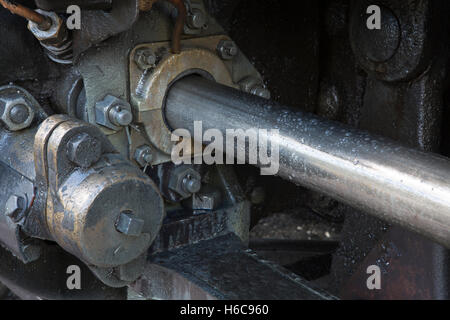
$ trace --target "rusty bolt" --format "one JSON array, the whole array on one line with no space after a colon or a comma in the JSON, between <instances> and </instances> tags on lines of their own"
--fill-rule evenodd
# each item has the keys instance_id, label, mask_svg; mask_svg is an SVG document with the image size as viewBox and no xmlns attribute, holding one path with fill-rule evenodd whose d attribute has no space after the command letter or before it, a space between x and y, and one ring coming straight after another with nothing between
<instances>
[{"instance_id":1,"label":"rusty bolt","mask_svg":"<svg viewBox=\"0 0 450 320\"><path fill-rule=\"evenodd\" d=\"M155 66L157 59L156 55L151 49L147 48L142 48L137 50L135 54L134 59L136 63L140 69L145 70L149 69Z\"/></svg>"},{"instance_id":2,"label":"rusty bolt","mask_svg":"<svg viewBox=\"0 0 450 320\"><path fill-rule=\"evenodd\" d=\"M92 137L86 133L82 133L72 138L69 142L67 148L67 153L70 160L77 165L83 168L87 168L98 161L100 159L102 151L101 144L98 139Z\"/></svg>"},{"instance_id":3,"label":"rusty bolt","mask_svg":"<svg viewBox=\"0 0 450 320\"><path fill-rule=\"evenodd\" d=\"M217 47L217 51L220 57L225 60L230 60L234 58L238 53L238 49L236 45L233 41L229 40L221 40L218 45Z\"/></svg>"},{"instance_id":4,"label":"rusty bolt","mask_svg":"<svg viewBox=\"0 0 450 320\"><path fill-rule=\"evenodd\" d=\"M17 222L21 217L21 213L23 213L25 209L26 205L26 201L24 197L19 196L15 195L11 195L13 196L10 196L6 203L5 210L5 212L6 216L10 217L14 222Z\"/></svg>"},{"instance_id":5,"label":"rusty bolt","mask_svg":"<svg viewBox=\"0 0 450 320\"><path fill-rule=\"evenodd\" d=\"M116 227L117 231L129 236L133 236L137 237L138 236L142 233L144 225L144 220L134 217L132 213L128 211L125 211L120 214L116 224Z\"/></svg>"}]
</instances>

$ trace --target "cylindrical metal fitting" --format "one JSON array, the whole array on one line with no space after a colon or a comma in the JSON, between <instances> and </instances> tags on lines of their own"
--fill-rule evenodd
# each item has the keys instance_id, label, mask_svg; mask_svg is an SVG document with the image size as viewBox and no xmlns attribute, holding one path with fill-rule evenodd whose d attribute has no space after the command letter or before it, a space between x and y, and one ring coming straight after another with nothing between
<instances>
[{"instance_id":1,"label":"cylindrical metal fitting","mask_svg":"<svg viewBox=\"0 0 450 320\"><path fill-rule=\"evenodd\" d=\"M55 210L47 214L47 222L51 233L62 247L88 263L100 267L112 267L128 263L146 252L159 231L164 214L164 207L162 199L152 181L146 177L133 165L126 163L103 167L99 172L92 172L88 175L81 171L73 173L67 180L61 188L60 195L64 211ZM113 162L112 158L108 160Z\"/></svg>"},{"instance_id":2,"label":"cylindrical metal fitting","mask_svg":"<svg viewBox=\"0 0 450 320\"><path fill-rule=\"evenodd\" d=\"M165 113L167 122L172 129L185 128L194 136L194 121L202 121L202 130L218 129L225 135L226 129L268 129L267 137L269 145L277 145L279 149L279 168L278 175L297 184L322 192L336 199L384 219L396 223L425 235L450 248L450 162L447 158L405 147L395 142L302 112L297 112L281 106L277 104L195 76L178 80L168 92ZM248 145L244 149L248 154Z\"/></svg>"}]
</instances>

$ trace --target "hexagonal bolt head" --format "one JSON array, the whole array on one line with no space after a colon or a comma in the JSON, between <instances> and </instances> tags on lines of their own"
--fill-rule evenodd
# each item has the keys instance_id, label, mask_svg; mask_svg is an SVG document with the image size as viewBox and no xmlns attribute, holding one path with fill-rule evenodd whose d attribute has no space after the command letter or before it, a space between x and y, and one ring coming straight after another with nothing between
<instances>
[{"instance_id":1,"label":"hexagonal bolt head","mask_svg":"<svg viewBox=\"0 0 450 320\"><path fill-rule=\"evenodd\" d=\"M51 26L46 30L42 30L39 25L29 20L28 28L39 41L44 45L49 46L53 46L57 47L65 43L67 39L68 35L68 31L66 25L63 21L57 14L53 12L49 12L42 10L38 9L37 12L47 17L51 22Z\"/></svg>"},{"instance_id":2,"label":"hexagonal bolt head","mask_svg":"<svg viewBox=\"0 0 450 320\"><path fill-rule=\"evenodd\" d=\"M144 145L136 149L134 157L136 162L141 166L139 167L144 167L150 164L153 160L153 152L151 147L146 145Z\"/></svg>"},{"instance_id":3,"label":"hexagonal bolt head","mask_svg":"<svg viewBox=\"0 0 450 320\"><path fill-rule=\"evenodd\" d=\"M71 161L78 166L84 168L88 168L99 160L101 156L102 152L102 148L101 144L99 140L91 136L86 133L82 133L72 138L69 142L67 146L67 153L70 160Z\"/></svg>"},{"instance_id":4,"label":"hexagonal bolt head","mask_svg":"<svg viewBox=\"0 0 450 320\"><path fill-rule=\"evenodd\" d=\"M35 112L26 99L17 94L17 96L10 96L0 97L0 119L7 129L11 131L17 131L22 130L30 126L34 118Z\"/></svg>"},{"instance_id":5,"label":"hexagonal bolt head","mask_svg":"<svg viewBox=\"0 0 450 320\"><path fill-rule=\"evenodd\" d=\"M133 118L130 104L127 102L111 95L107 95L102 101L97 102L95 106L96 118L96 122L101 125L113 130L120 130L122 127L127 126L132 122Z\"/></svg>"},{"instance_id":6,"label":"hexagonal bolt head","mask_svg":"<svg viewBox=\"0 0 450 320\"><path fill-rule=\"evenodd\" d=\"M142 232L144 227L145 221L141 219L134 217L132 213L130 212L125 211L120 214L116 223L116 227L117 231L129 236L135 236L135 237L139 236Z\"/></svg>"},{"instance_id":7,"label":"hexagonal bolt head","mask_svg":"<svg viewBox=\"0 0 450 320\"><path fill-rule=\"evenodd\" d=\"M230 60L232 59L238 54L239 50L234 42L230 40L221 40L218 45L217 47L217 51L220 57L225 60Z\"/></svg>"},{"instance_id":8,"label":"hexagonal bolt head","mask_svg":"<svg viewBox=\"0 0 450 320\"><path fill-rule=\"evenodd\" d=\"M207 23L207 19L205 14L202 10L198 9L192 9L192 11L188 16L186 22L188 26L189 27L193 29L199 29L203 28L206 24Z\"/></svg>"},{"instance_id":9,"label":"hexagonal bolt head","mask_svg":"<svg viewBox=\"0 0 450 320\"><path fill-rule=\"evenodd\" d=\"M139 48L135 53L134 59L138 67L142 70L146 70L152 68L156 65L157 60L157 56L156 55L151 49L147 48Z\"/></svg>"},{"instance_id":10,"label":"hexagonal bolt head","mask_svg":"<svg viewBox=\"0 0 450 320\"><path fill-rule=\"evenodd\" d=\"M169 181L168 185L169 189L181 196L181 197L186 198L190 197L194 193L199 191L201 187L201 175L196 171L192 168L182 166L175 169L172 174Z\"/></svg>"},{"instance_id":11,"label":"hexagonal bolt head","mask_svg":"<svg viewBox=\"0 0 450 320\"><path fill-rule=\"evenodd\" d=\"M26 202L25 198L20 196L15 195L11 195L13 196L10 196L6 203L5 208L5 214L15 222L16 222L21 219L21 215L25 210L26 206Z\"/></svg>"}]
</instances>

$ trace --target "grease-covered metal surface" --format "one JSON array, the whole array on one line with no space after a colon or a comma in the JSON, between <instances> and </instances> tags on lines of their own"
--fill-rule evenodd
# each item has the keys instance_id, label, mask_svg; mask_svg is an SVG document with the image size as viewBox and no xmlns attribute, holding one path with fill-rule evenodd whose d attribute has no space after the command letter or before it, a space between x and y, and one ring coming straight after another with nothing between
<instances>
[{"instance_id":1,"label":"grease-covered metal surface","mask_svg":"<svg viewBox=\"0 0 450 320\"><path fill-rule=\"evenodd\" d=\"M167 98L166 115L169 125L173 128L186 128L194 135L194 121L203 121L203 131L214 128L224 132L228 129L244 129L261 128L269 130L278 129L279 133L270 133L267 140L279 146L279 162L280 168L278 175L292 182L306 186L329 195L339 200L385 219L426 235L448 246L450 242L449 230L450 226L450 163L448 159L408 148L382 137L375 136L301 112L296 113L277 104L245 94L233 89L224 87L199 77L190 77L179 81L172 86Z\"/></svg>"},{"instance_id":2,"label":"grease-covered metal surface","mask_svg":"<svg viewBox=\"0 0 450 320\"><path fill-rule=\"evenodd\" d=\"M133 286L134 290L145 298L174 299L200 299L255 300L289 299L300 300L330 300L335 298L310 284L294 274L270 262L259 259L252 251L247 249L235 235L228 235L182 248L157 254L149 257L149 263L144 274Z\"/></svg>"}]
</instances>

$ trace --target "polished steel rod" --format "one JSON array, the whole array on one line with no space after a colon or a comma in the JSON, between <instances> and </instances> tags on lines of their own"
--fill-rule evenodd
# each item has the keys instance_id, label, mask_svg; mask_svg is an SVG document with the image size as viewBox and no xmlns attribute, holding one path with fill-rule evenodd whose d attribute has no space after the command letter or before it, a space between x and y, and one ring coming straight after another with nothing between
<instances>
[{"instance_id":1,"label":"polished steel rod","mask_svg":"<svg viewBox=\"0 0 450 320\"><path fill-rule=\"evenodd\" d=\"M168 93L165 109L166 120L171 129L184 128L194 134L194 121L202 121L203 131L210 129L217 129L223 132L228 129L278 129L279 133L268 136L271 142L279 145L279 176L295 183L326 194L331 197L388 221L401 225L429 237L450 248L450 160L441 156L409 148L390 140L348 127L342 124L322 119L311 114L300 112L281 106L274 102L255 97L196 76L191 76L178 81L173 85Z\"/></svg>"}]
</instances>

